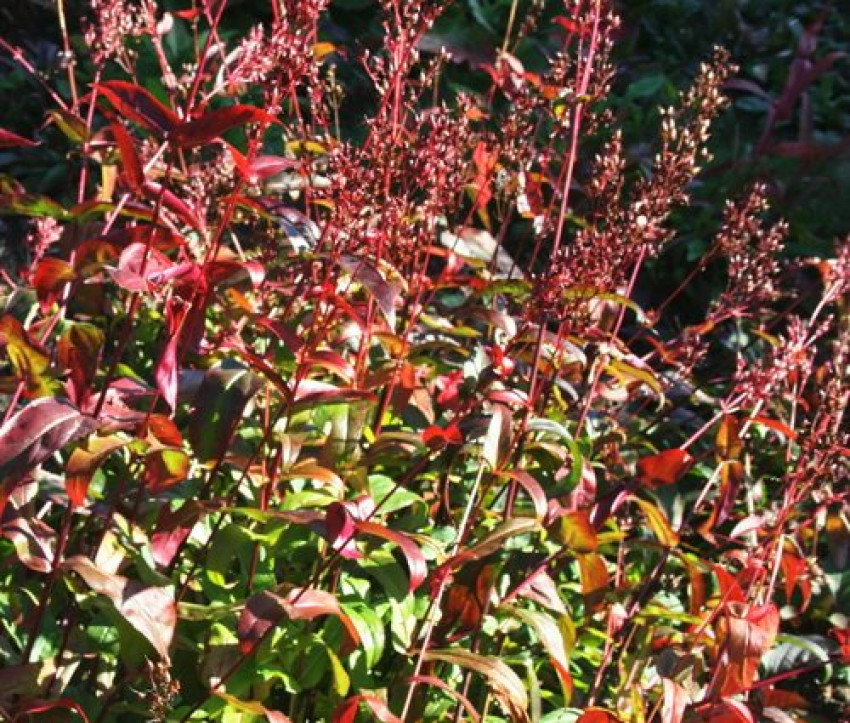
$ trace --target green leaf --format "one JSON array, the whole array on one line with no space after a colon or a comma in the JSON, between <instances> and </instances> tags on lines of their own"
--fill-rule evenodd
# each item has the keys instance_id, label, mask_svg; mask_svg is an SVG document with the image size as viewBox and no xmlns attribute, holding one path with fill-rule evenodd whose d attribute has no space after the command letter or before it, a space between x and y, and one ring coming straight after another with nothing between
<instances>
[{"instance_id":1,"label":"green leaf","mask_svg":"<svg viewBox=\"0 0 850 723\"><path fill-rule=\"evenodd\" d=\"M384 622L374 609L366 604L359 603L341 603L341 607L351 621L360 636L361 644L360 649L364 652L367 670L372 670L376 668L384 652L386 639Z\"/></svg>"}]
</instances>

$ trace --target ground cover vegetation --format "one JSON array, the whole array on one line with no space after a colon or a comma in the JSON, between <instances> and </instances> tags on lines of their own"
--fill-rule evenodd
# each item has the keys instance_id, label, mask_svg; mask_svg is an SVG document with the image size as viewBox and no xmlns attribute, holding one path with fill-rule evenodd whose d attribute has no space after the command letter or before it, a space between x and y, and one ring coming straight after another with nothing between
<instances>
[{"instance_id":1,"label":"ground cover vegetation","mask_svg":"<svg viewBox=\"0 0 850 723\"><path fill-rule=\"evenodd\" d=\"M0 89L15 100L0 111L0 205L3 259L0 320L0 717L13 721L450 721L733 723L847 720L850 682L850 505L847 469L849 213L839 202L848 177L847 19L827 4L576 0L203 0L59 0L54 8L31 5L53 24L40 34L24 22L0 39Z\"/></svg>"}]
</instances>

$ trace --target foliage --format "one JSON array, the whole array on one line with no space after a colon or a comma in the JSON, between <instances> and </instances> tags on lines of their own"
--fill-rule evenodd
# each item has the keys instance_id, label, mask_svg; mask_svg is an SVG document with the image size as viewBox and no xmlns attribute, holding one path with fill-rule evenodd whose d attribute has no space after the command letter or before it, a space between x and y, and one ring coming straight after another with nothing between
<instances>
[{"instance_id":1,"label":"foliage","mask_svg":"<svg viewBox=\"0 0 850 723\"><path fill-rule=\"evenodd\" d=\"M0 214L26 234L4 274L0 336L5 417L0 432L0 713L10 719L294 721L418 720L634 722L836 720L850 684L848 440L846 430L850 242L835 240L828 259L782 254L801 221L772 218L770 174L724 203L719 180L701 181L713 121L728 125L726 92L759 94L721 49L708 50L687 91L627 68L624 95L612 59L618 41L640 57L635 31L599 0L566 3L282 0L270 3L211 0L188 8L149 0L96 0L78 35L61 23L65 63L46 79L28 52L0 38L28 103L39 106L38 128L11 113L1 132ZM781 101L771 105L756 157L784 148ZM635 154L635 130L654 119L659 127L650 151ZM781 96L792 106L817 80L812 76ZM679 284L663 272L672 257L686 269ZM811 42L830 19L825 13L802 36ZM646 101L662 90L669 96L655 115ZM832 50L817 78L843 59Z\"/></svg>"}]
</instances>

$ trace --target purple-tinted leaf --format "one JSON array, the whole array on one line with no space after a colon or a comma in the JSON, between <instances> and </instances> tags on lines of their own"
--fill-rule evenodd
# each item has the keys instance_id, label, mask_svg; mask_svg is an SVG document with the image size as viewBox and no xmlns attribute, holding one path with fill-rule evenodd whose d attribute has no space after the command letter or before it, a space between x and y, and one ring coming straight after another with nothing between
<instances>
[{"instance_id":1,"label":"purple-tinted leaf","mask_svg":"<svg viewBox=\"0 0 850 723\"><path fill-rule=\"evenodd\" d=\"M173 511L167 506L163 506L160 510L155 529L151 537L151 550L154 561L162 567L168 567L171 563L183 543L188 538L199 519L206 513L204 507L194 500L187 500L181 507Z\"/></svg>"},{"instance_id":2,"label":"purple-tinted leaf","mask_svg":"<svg viewBox=\"0 0 850 723\"><path fill-rule=\"evenodd\" d=\"M0 128L0 148L23 147L34 147L38 145L38 143L18 135L12 132L2 128Z\"/></svg>"},{"instance_id":3,"label":"purple-tinted leaf","mask_svg":"<svg viewBox=\"0 0 850 723\"><path fill-rule=\"evenodd\" d=\"M246 105L236 105L211 111L198 118L181 124L170 134L170 140L180 148L189 148L205 144L218 138L224 133L233 128L254 122L270 124L279 123L278 119L260 108Z\"/></svg>"},{"instance_id":4,"label":"purple-tinted leaf","mask_svg":"<svg viewBox=\"0 0 850 723\"><path fill-rule=\"evenodd\" d=\"M110 101L120 115L141 125L151 131L164 135L173 130L180 122L179 117L144 88L136 84L125 81L115 80L102 82L98 86L98 91Z\"/></svg>"},{"instance_id":5,"label":"purple-tinted leaf","mask_svg":"<svg viewBox=\"0 0 850 723\"><path fill-rule=\"evenodd\" d=\"M388 282L379 270L370 262L352 255L343 255L340 259L340 265L353 279L364 287L375 300L391 329L395 327L395 304L401 292L401 284Z\"/></svg>"},{"instance_id":6,"label":"purple-tinted leaf","mask_svg":"<svg viewBox=\"0 0 850 723\"><path fill-rule=\"evenodd\" d=\"M41 398L30 403L15 414L0 428L0 478L4 483L4 490L0 495L0 513L5 505L6 496L16 482L70 442L83 438L98 428L99 424L94 418L83 415L77 408L68 402L53 398Z\"/></svg>"},{"instance_id":7,"label":"purple-tinted leaf","mask_svg":"<svg viewBox=\"0 0 850 723\"><path fill-rule=\"evenodd\" d=\"M325 591L299 588L294 588L285 597L269 591L263 591L248 599L238 622L237 629L240 651L246 655L285 617L292 620L311 620L319 616L334 615L340 619L354 643L358 644L360 640L357 630L350 618L343 612L335 596Z\"/></svg>"},{"instance_id":8,"label":"purple-tinted leaf","mask_svg":"<svg viewBox=\"0 0 850 723\"><path fill-rule=\"evenodd\" d=\"M335 502L328 506L325 521L325 531L327 539L332 548L338 552L341 556L347 559L358 559L365 556L356 547L354 538L356 527L354 518L345 504Z\"/></svg>"},{"instance_id":9,"label":"purple-tinted leaf","mask_svg":"<svg viewBox=\"0 0 850 723\"><path fill-rule=\"evenodd\" d=\"M561 614L566 614L567 610L559 593L555 583L545 569L540 569L534 573L516 589L514 596L527 598Z\"/></svg>"},{"instance_id":10,"label":"purple-tinted leaf","mask_svg":"<svg viewBox=\"0 0 850 723\"><path fill-rule=\"evenodd\" d=\"M83 556L74 556L61 563L62 570L77 572L93 591L109 598L117 610L152 646L164 660L169 661L169 649L175 630L177 618L176 606L173 593L169 588L149 586L122 576L105 572L97 567L95 563Z\"/></svg>"}]
</instances>

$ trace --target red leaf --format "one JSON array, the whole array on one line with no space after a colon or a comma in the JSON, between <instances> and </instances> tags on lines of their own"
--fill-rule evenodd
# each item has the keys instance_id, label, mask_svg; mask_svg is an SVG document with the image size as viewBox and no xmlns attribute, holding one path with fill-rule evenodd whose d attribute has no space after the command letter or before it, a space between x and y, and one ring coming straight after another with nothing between
<instances>
[{"instance_id":1,"label":"red leaf","mask_svg":"<svg viewBox=\"0 0 850 723\"><path fill-rule=\"evenodd\" d=\"M577 34L583 37L590 34L591 30L589 26L578 22L572 19L563 16L553 17L553 21L565 29L570 35Z\"/></svg>"},{"instance_id":2,"label":"red leaf","mask_svg":"<svg viewBox=\"0 0 850 723\"><path fill-rule=\"evenodd\" d=\"M141 430L140 436L153 435L159 443L164 445L178 448L183 446L183 438L176 424L170 419L164 415L160 414L151 414L147 420L143 430Z\"/></svg>"},{"instance_id":3,"label":"red leaf","mask_svg":"<svg viewBox=\"0 0 850 723\"><path fill-rule=\"evenodd\" d=\"M637 470L640 481L652 488L676 483L688 470L695 461L685 450L677 448L664 451L658 454L641 458L637 464Z\"/></svg>"},{"instance_id":4,"label":"red leaf","mask_svg":"<svg viewBox=\"0 0 850 723\"><path fill-rule=\"evenodd\" d=\"M431 448L443 447L447 444L462 444L463 440L463 436L456 422L452 422L444 428L438 425L432 425L426 428L422 433L422 438L426 445Z\"/></svg>"},{"instance_id":5,"label":"red leaf","mask_svg":"<svg viewBox=\"0 0 850 723\"><path fill-rule=\"evenodd\" d=\"M99 92L104 95L122 116L137 123L150 130L163 135L167 134L180 124L179 117L144 88L136 84L118 80L101 82L98 87Z\"/></svg>"},{"instance_id":6,"label":"red leaf","mask_svg":"<svg viewBox=\"0 0 850 723\"><path fill-rule=\"evenodd\" d=\"M262 109L253 106L243 105L236 105L208 112L199 118L181 124L170 134L170 140L181 148L189 148L207 143L218 138L222 134L235 127L253 122L262 123L279 123L278 119Z\"/></svg>"},{"instance_id":7,"label":"red leaf","mask_svg":"<svg viewBox=\"0 0 850 723\"><path fill-rule=\"evenodd\" d=\"M30 140L0 127L0 148L23 147L34 147L40 144L37 142Z\"/></svg>"},{"instance_id":8,"label":"red leaf","mask_svg":"<svg viewBox=\"0 0 850 723\"><path fill-rule=\"evenodd\" d=\"M358 559L364 556L356 547L354 537L356 529L354 519L349 509L345 504L335 502L328 506L325 520L326 532L326 538L333 549L346 559Z\"/></svg>"},{"instance_id":9,"label":"red leaf","mask_svg":"<svg viewBox=\"0 0 850 723\"><path fill-rule=\"evenodd\" d=\"M605 709L597 707L592 707L585 710L575 723L620 723L620 719L613 713Z\"/></svg>"},{"instance_id":10,"label":"red leaf","mask_svg":"<svg viewBox=\"0 0 850 723\"><path fill-rule=\"evenodd\" d=\"M401 719L394 715L389 709L385 701L375 695L369 694L360 694L349 698L342 702L333 713L332 723L354 723L359 707L360 703L365 703L370 709L375 718L382 723L402 723Z\"/></svg>"},{"instance_id":11,"label":"red leaf","mask_svg":"<svg viewBox=\"0 0 850 723\"><path fill-rule=\"evenodd\" d=\"M158 390L173 412L176 408L178 388L177 359L177 348L178 336L175 332L170 337L156 367L155 377Z\"/></svg>"},{"instance_id":12,"label":"red leaf","mask_svg":"<svg viewBox=\"0 0 850 723\"><path fill-rule=\"evenodd\" d=\"M180 220L193 229L203 234L206 229L205 221L200 217L181 199L171 191L157 183L150 181L145 181L143 188L144 194L155 202L159 201Z\"/></svg>"},{"instance_id":13,"label":"red leaf","mask_svg":"<svg viewBox=\"0 0 850 723\"><path fill-rule=\"evenodd\" d=\"M75 407L69 403L55 398L41 398L32 402L17 412L0 429L0 478L2 485L0 492L0 513L4 507L8 495L14 486L21 478L70 442L83 438L98 428L99 424L94 418L85 416Z\"/></svg>"},{"instance_id":14,"label":"red leaf","mask_svg":"<svg viewBox=\"0 0 850 723\"><path fill-rule=\"evenodd\" d=\"M119 151L123 165L126 178L130 186L133 190L140 191L146 180L144 170L133 139L130 135L119 122L114 122L110 124L111 130Z\"/></svg>"},{"instance_id":15,"label":"red leaf","mask_svg":"<svg viewBox=\"0 0 850 723\"><path fill-rule=\"evenodd\" d=\"M784 587L787 601L790 603L795 589L799 588L802 598L802 609L807 608L811 598L811 582L808 575L809 569L809 563L789 541L785 547L781 560L780 565L784 580Z\"/></svg>"},{"instance_id":16,"label":"red leaf","mask_svg":"<svg viewBox=\"0 0 850 723\"><path fill-rule=\"evenodd\" d=\"M773 604L758 606L735 602L730 602L723 607L723 612L715 624L715 629L722 656L718 662L720 695L725 697L735 695L749 689L755 680L762 656L770 649L777 635L779 626L779 613Z\"/></svg>"},{"instance_id":17,"label":"red leaf","mask_svg":"<svg viewBox=\"0 0 850 723\"><path fill-rule=\"evenodd\" d=\"M830 632L830 635L838 641L843 665L850 665L850 629L833 628Z\"/></svg>"},{"instance_id":18,"label":"red leaf","mask_svg":"<svg viewBox=\"0 0 850 723\"><path fill-rule=\"evenodd\" d=\"M56 258L42 258L30 275L30 282L35 289L38 300L43 311L47 311L57 299L67 283L77 277L72 265L66 261Z\"/></svg>"},{"instance_id":19,"label":"red leaf","mask_svg":"<svg viewBox=\"0 0 850 723\"><path fill-rule=\"evenodd\" d=\"M428 573L426 560L418 546L408 537L402 533L370 521L356 521L355 526L357 531L384 539L394 543L400 547L408 566L409 572L409 592L413 593L425 579Z\"/></svg>"},{"instance_id":20,"label":"red leaf","mask_svg":"<svg viewBox=\"0 0 850 723\"><path fill-rule=\"evenodd\" d=\"M154 279L174 265L165 255L143 243L132 243L124 249L119 258L117 268L111 271L111 276L119 286L129 291L138 292L144 292L149 291Z\"/></svg>"},{"instance_id":21,"label":"red leaf","mask_svg":"<svg viewBox=\"0 0 850 723\"><path fill-rule=\"evenodd\" d=\"M233 146L226 144L230 152L237 170L242 178L251 184L255 184L277 174L298 166L299 162L293 159L274 155L262 155L251 158L247 158Z\"/></svg>"},{"instance_id":22,"label":"red leaf","mask_svg":"<svg viewBox=\"0 0 850 723\"><path fill-rule=\"evenodd\" d=\"M177 612L173 593L171 588L147 586L122 576L105 572L100 569L90 559L80 556L74 556L64 561L61 566L63 570L70 570L78 573L93 591L109 598L126 621L144 637L164 660L169 661L168 651L176 628Z\"/></svg>"}]
</instances>

